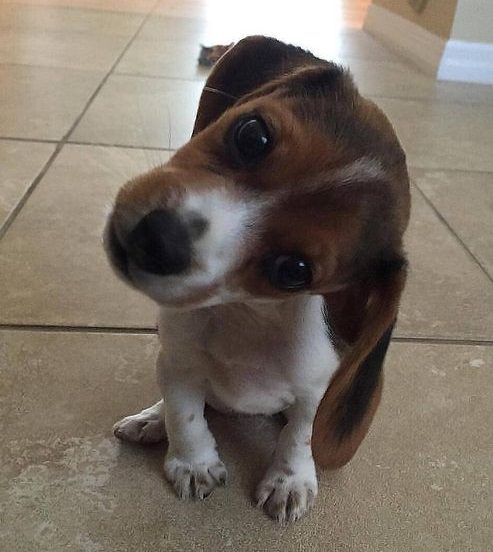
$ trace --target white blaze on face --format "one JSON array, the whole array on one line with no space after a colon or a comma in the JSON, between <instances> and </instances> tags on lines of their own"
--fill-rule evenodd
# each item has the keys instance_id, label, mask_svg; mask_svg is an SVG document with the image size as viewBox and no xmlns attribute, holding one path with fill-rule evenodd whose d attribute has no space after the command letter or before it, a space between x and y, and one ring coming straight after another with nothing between
<instances>
[{"instance_id":1,"label":"white blaze on face","mask_svg":"<svg viewBox=\"0 0 493 552\"><path fill-rule=\"evenodd\" d=\"M200 192L195 192L185 195L176 210L185 223L190 225L192 234L193 262L192 267L185 273L178 275L160 276L139 271L135 279L138 287L154 300L164 305L178 301L184 301L209 288L215 288L204 304L215 304L230 300L236 293L223 287L224 278L245 255L249 239L253 236L258 224L262 203L254 199L230 194L224 187ZM205 223L204 228L197 237L193 237L193 226L195 220Z\"/></svg>"},{"instance_id":2,"label":"white blaze on face","mask_svg":"<svg viewBox=\"0 0 493 552\"><path fill-rule=\"evenodd\" d=\"M200 217L206 224L205 230L193 243L193 256L199 268L191 270L201 272L204 278L212 282L224 276L240 259L245 245L252 234L255 220L258 213L258 205L255 201L230 195L226 189L212 189L212 190L199 193L192 193L185 197L183 202L178 211L185 221Z\"/></svg>"},{"instance_id":3,"label":"white blaze on face","mask_svg":"<svg viewBox=\"0 0 493 552\"><path fill-rule=\"evenodd\" d=\"M338 169L333 173L332 178L341 184L350 184L355 181L368 180L377 180L382 178L386 175L379 160L369 156L364 156L354 161L353 162Z\"/></svg>"}]
</instances>

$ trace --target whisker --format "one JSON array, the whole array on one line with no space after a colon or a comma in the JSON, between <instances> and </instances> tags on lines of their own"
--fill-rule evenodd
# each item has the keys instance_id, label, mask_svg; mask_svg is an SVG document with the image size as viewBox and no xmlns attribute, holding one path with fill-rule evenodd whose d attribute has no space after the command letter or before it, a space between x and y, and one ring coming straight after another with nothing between
<instances>
[{"instance_id":1,"label":"whisker","mask_svg":"<svg viewBox=\"0 0 493 552\"><path fill-rule=\"evenodd\" d=\"M171 144L172 144L171 125L171 116L169 106L167 103L166 107L168 118L168 149L171 150L172 148Z\"/></svg>"}]
</instances>

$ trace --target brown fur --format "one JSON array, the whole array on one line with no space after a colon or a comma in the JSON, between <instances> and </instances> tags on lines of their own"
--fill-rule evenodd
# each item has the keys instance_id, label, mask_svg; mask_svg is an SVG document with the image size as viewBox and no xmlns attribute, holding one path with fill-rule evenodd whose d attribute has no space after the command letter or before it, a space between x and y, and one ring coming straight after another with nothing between
<instances>
[{"instance_id":1,"label":"brown fur","mask_svg":"<svg viewBox=\"0 0 493 552\"><path fill-rule=\"evenodd\" d=\"M351 459L368 430L379 403L383 384L383 377L380 373L377 384L369 400L367 408L358 426L341 439L339 428L341 420L341 410L348 407L344 401L361 365L385 331L391 326L396 317L401 293L405 284L406 274L404 266L396 269L392 273L374 277L369 280L358 309L361 322L355 338L354 337L342 359L341 364L320 404L314 424L312 446L315 459L320 466L330 468L340 467ZM325 299L330 308L332 298L329 294ZM336 321L334 329L338 332L338 326Z\"/></svg>"}]
</instances>

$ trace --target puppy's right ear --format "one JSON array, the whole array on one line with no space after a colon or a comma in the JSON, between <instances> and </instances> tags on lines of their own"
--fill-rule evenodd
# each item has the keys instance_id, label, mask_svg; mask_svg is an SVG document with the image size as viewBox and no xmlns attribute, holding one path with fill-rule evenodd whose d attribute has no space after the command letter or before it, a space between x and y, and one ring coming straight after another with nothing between
<instances>
[{"instance_id":1,"label":"puppy's right ear","mask_svg":"<svg viewBox=\"0 0 493 552\"><path fill-rule=\"evenodd\" d=\"M238 100L272 80L303 66L324 63L310 53L300 48L263 36L251 36L241 40L221 57L212 70L207 80L202 93L193 132L194 135L202 130L220 117L224 111L234 105Z\"/></svg>"},{"instance_id":2,"label":"puppy's right ear","mask_svg":"<svg viewBox=\"0 0 493 552\"><path fill-rule=\"evenodd\" d=\"M400 298L406 279L406 260L399 255L395 259L383 261L361 281L341 292L324 296L333 332L345 341L346 347L340 365L319 405L313 428L312 447L315 461L321 467L334 469L342 466L352 458L367 432L379 403L383 380L382 370L393 327L397 316Z\"/></svg>"}]
</instances>

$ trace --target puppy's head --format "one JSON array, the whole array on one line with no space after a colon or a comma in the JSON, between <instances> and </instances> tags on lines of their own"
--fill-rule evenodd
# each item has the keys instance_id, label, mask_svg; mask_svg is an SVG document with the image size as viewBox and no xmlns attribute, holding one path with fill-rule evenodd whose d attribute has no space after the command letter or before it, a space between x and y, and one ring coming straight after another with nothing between
<instances>
[{"instance_id":1,"label":"puppy's head","mask_svg":"<svg viewBox=\"0 0 493 552\"><path fill-rule=\"evenodd\" d=\"M162 305L196 307L231 301L276 300L302 293L326 294L347 288L363 274L379 271L400 259L401 237L408 221L409 195L405 156L385 115L372 103L359 95L348 72L336 65L318 59L304 51L268 38L252 37L241 41L220 60L209 78L203 92L192 139L175 154L168 163L127 183L118 195L106 229L105 242L113 266L124 279Z\"/></svg>"}]
</instances>

